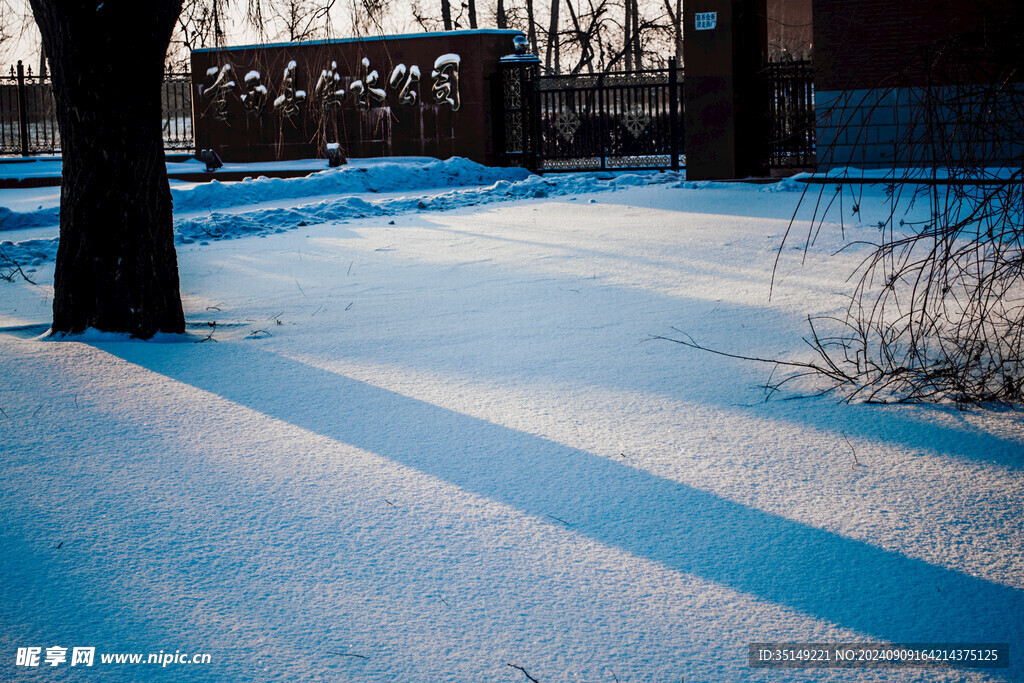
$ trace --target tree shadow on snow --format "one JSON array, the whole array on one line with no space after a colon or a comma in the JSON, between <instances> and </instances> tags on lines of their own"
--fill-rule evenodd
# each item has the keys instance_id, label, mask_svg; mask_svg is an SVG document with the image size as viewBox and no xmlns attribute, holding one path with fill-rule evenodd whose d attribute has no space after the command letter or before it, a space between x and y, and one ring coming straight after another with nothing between
<instances>
[{"instance_id":1,"label":"tree shadow on snow","mask_svg":"<svg viewBox=\"0 0 1024 683\"><path fill-rule=\"evenodd\" d=\"M679 356L679 362L667 366L682 370L688 363L699 365L701 374L721 379L694 395L690 378L646 377L643 372L628 371L595 375L590 361L581 366L574 360L583 336L562 341L570 356L542 366L541 378L558 382L593 383L597 386L661 394L735 411L738 389L758 387L773 377L777 380L787 375L783 367L774 375L772 365L723 358L650 338L655 334L680 337L676 332L665 332L663 324L674 323L714 350L753 356L794 360L786 353L773 353L770 337L783 337L789 345L807 335L806 317L777 307L688 298L670 298L652 291L601 282L591 283L558 271L534 274L558 279L560 284L606 291L625 311L644 312L661 309L672 312L673 317L646 327L642 320L656 315L636 313L636 341L648 340ZM784 421L852 439L860 438L1013 470L1024 470L1024 439L1006 429L1001 435L972 426L961 411L950 405L841 405L841 395L831 393L822 398L788 401L779 399L797 396L786 389L767 401L760 391L743 409L745 413L766 419ZM553 250L557 257L572 260L580 257L639 262L658 267L680 267L678 253L659 261L620 255L611 250L592 249L462 229L420 218L399 227L413 226L455 236ZM719 278L724 273L744 280L751 273L698 255L686 259L686 274ZM445 358L434 357L423 363L404 355L402 362L429 372L443 371L458 374L466 370L466 355L450 354ZM496 341L470 372L495 378L511 349ZM486 264L491 278L502 277L526 287L536 283L523 276L528 264L507 268ZM515 326L529 328L538 311L527 307L515 311ZM573 311L573 305L558 300L559 291L545 290L545 304ZM369 351L367 359L385 363L391 362L383 344ZM465 311L489 311L490 303L472 299L461 308ZM753 321L765 334L745 336L739 321ZM517 378L536 370L535 366L514 365ZM756 348L737 346L737 339L759 338ZM604 305L609 298L587 298L582 306ZM489 321L482 321L478 329L488 329ZM608 314L597 312L593 316L599 320ZM803 356L795 360L817 360Z\"/></svg>"},{"instance_id":2,"label":"tree shadow on snow","mask_svg":"<svg viewBox=\"0 0 1024 683\"><path fill-rule=\"evenodd\" d=\"M584 451L431 404L235 342L212 346L105 343L94 346L135 364L301 428L368 451L549 522L567 525L568 530L661 564L868 635L893 642L1007 642L1016 650L1024 641L1024 592L977 578L764 512Z\"/></svg>"}]
</instances>

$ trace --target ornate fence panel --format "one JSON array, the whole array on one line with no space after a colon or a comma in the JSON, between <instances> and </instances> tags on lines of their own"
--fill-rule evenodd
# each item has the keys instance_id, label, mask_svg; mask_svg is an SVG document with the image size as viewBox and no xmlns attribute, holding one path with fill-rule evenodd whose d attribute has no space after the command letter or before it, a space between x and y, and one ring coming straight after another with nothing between
<instances>
[{"instance_id":1,"label":"ornate fence panel","mask_svg":"<svg viewBox=\"0 0 1024 683\"><path fill-rule=\"evenodd\" d=\"M33 76L30 67L26 73L20 61L16 67L11 66L9 74L0 75L0 154L7 155L53 154L62 151L56 116L56 107L49 78L45 76ZM186 151L194 148L192 123L191 76L187 73L168 73L165 78L162 94L163 110L163 133L165 149Z\"/></svg>"},{"instance_id":2,"label":"ornate fence panel","mask_svg":"<svg viewBox=\"0 0 1024 683\"><path fill-rule=\"evenodd\" d=\"M679 92L681 85L677 69L591 75L539 77L534 83L534 114L538 122L537 148L538 170L547 171L607 169L660 169L680 167L684 146Z\"/></svg>"},{"instance_id":3,"label":"ornate fence panel","mask_svg":"<svg viewBox=\"0 0 1024 683\"><path fill-rule=\"evenodd\" d=\"M169 73L165 75L162 93L163 125L164 146L166 150L188 151L194 149L194 137L192 111L192 87L191 74L187 72L181 73Z\"/></svg>"},{"instance_id":4,"label":"ornate fence panel","mask_svg":"<svg viewBox=\"0 0 1024 683\"><path fill-rule=\"evenodd\" d=\"M503 76L506 123L504 141L506 158L512 163L522 163L540 172L612 169L679 169L684 163L682 107L682 74L672 62L669 69L588 75L539 76L516 65Z\"/></svg>"},{"instance_id":5,"label":"ornate fence panel","mask_svg":"<svg viewBox=\"0 0 1024 683\"><path fill-rule=\"evenodd\" d=\"M502 162L508 165L529 167L533 166L530 155L532 133L531 129L529 97L531 80L534 76L535 62L509 62L501 65L499 85L499 92L494 94L494 101L502 104L502 115L498 117L495 129L495 137Z\"/></svg>"},{"instance_id":6,"label":"ornate fence panel","mask_svg":"<svg viewBox=\"0 0 1024 683\"><path fill-rule=\"evenodd\" d=\"M0 76L0 153L28 155L34 153L52 153L59 150L59 135L57 129L55 106L49 79L32 75L31 68L26 73L20 61L16 67L11 66L9 74Z\"/></svg>"},{"instance_id":7,"label":"ornate fence panel","mask_svg":"<svg viewBox=\"0 0 1024 683\"><path fill-rule=\"evenodd\" d=\"M813 168L816 164L814 89L813 84L813 72L810 61L784 61L768 64L764 69L768 98L768 114L770 121L770 131L768 152L768 166L772 168Z\"/></svg>"}]
</instances>

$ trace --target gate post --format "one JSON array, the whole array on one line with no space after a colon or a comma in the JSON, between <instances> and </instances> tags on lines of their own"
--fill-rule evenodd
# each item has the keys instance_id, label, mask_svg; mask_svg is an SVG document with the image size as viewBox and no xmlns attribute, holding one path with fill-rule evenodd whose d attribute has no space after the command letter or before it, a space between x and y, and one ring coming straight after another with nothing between
<instances>
[{"instance_id":1,"label":"gate post","mask_svg":"<svg viewBox=\"0 0 1024 683\"><path fill-rule=\"evenodd\" d=\"M762 152L768 137L760 73L767 51L767 0L695 0L685 4L686 38L684 45L686 72L684 115L685 148L687 157L687 179L712 180L764 175L767 171Z\"/></svg>"},{"instance_id":2,"label":"gate post","mask_svg":"<svg viewBox=\"0 0 1024 683\"><path fill-rule=\"evenodd\" d=\"M609 147L609 137L606 113L608 111L607 92L605 88L605 76L603 72L598 74L596 95L598 102L597 108L599 127L599 138L601 141L600 164L600 170L607 170L607 159Z\"/></svg>"},{"instance_id":3,"label":"gate post","mask_svg":"<svg viewBox=\"0 0 1024 683\"><path fill-rule=\"evenodd\" d=\"M669 100L670 122L670 139L671 168L674 172L679 170L679 133L678 129L679 125L678 114L679 101L677 83L677 78L678 70L675 56L669 59Z\"/></svg>"},{"instance_id":4,"label":"gate post","mask_svg":"<svg viewBox=\"0 0 1024 683\"><path fill-rule=\"evenodd\" d=\"M17 63L17 88L20 144L22 156L29 156L28 132L27 109L27 92L25 84L25 77L23 64L20 59Z\"/></svg>"},{"instance_id":5,"label":"gate post","mask_svg":"<svg viewBox=\"0 0 1024 683\"><path fill-rule=\"evenodd\" d=\"M536 171L537 166L536 151L536 125L534 107L533 81L539 70L540 58L527 52L529 45L525 36L520 35L512 39L516 53L502 57L499 61L501 110L503 115L496 121L498 129L495 134L501 144L500 157L504 164L523 167Z\"/></svg>"}]
</instances>

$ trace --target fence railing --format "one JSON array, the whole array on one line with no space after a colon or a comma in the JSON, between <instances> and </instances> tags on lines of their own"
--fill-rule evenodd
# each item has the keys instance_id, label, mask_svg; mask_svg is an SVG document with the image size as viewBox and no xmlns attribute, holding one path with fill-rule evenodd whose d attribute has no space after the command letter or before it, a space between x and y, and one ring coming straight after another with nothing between
<instances>
[{"instance_id":1,"label":"fence railing","mask_svg":"<svg viewBox=\"0 0 1024 683\"><path fill-rule=\"evenodd\" d=\"M164 77L162 99L163 121L163 136L165 149L185 151L194 149L194 143L192 97L192 82L190 73L177 73L167 72Z\"/></svg>"},{"instance_id":2,"label":"fence railing","mask_svg":"<svg viewBox=\"0 0 1024 683\"><path fill-rule=\"evenodd\" d=\"M768 96L769 137L768 144L768 165L773 168L808 168L816 166L815 112L812 64L809 60L774 62L766 65L764 71Z\"/></svg>"},{"instance_id":3,"label":"fence railing","mask_svg":"<svg viewBox=\"0 0 1024 683\"><path fill-rule=\"evenodd\" d=\"M539 124L538 151L540 170L574 170L582 167L606 169L633 168L679 168L681 156L684 152L681 99L682 73L673 66L668 69L628 73L609 73L592 76L544 76L534 80L535 110Z\"/></svg>"},{"instance_id":4,"label":"fence railing","mask_svg":"<svg viewBox=\"0 0 1024 683\"><path fill-rule=\"evenodd\" d=\"M56 108L49 77L34 75L19 62L17 66L11 66L8 74L0 74L0 155L15 155L52 154L61 152L60 139L56 116ZM191 75L187 73L167 73L164 80L162 97L163 111L163 134L165 149L186 151L194 148L194 137L192 123Z\"/></svg>"},{"instance_id":5,"label":"fence railing","mask_svg":"<svg viewBox=\"0 0 1024 683\"><path fill-rule=\"evenodd\" d=\"M20 61L16 67L11 67L9 75L0 75L0 154L24 154L52 152L59 148L59 136L57 128L55 105L48 79L35 77L31 73L31 68L27 75Z\"/></svg>"},{"instance_id":6,"label":"fence railing","mask_svg":"<svg viewBox=\"0 0 1024 683\"><path fill-rule=\"evenodd\" d=\"M506 111L521 112L525 119L522 132L510 138L506 124L505 153L540 171L566 171L612 169L679 169L684 163L682 108L682 73L672 62L668 69L612 73L539 76L514 63L503 79Z\"/></svg>"},{"instance_id":7,"label":"fence railing","mask_svg":"<svg viewBox=\"0 0 1024 683\"><path fill-rule=\"evenodd\" d=\"M539 76L535 62L513 60L503 65L501 83L504 118L498 142L506 163L521 164L540 172L616 169L673 169L685 166L684 97L684 73L671 62L668 69L616 73ZM757 97L766 121L767 138L760 141L766 169L812 168L816 163L813 75L810 61L790 61L765 65Z\"/></svg>"},{"instance_id":8,"label":"fence railing","mask_svg":"<svg viewBox=\"0 0 1024 683\"><path fill-rule=\"evenodd\" d=\"M678 168L685 165L683 117L683 72L672 63L669 68L639 72L542 76L521 69L504 71L502 81L505 116L503 151L507 159L546 171L641 168ZM813 167L816 161L813 74L809 60L766 64L764 71L767 97L766 114L769 118L768 165L773 168ZM27 72L20 63L7 74L0 74L0 155L24 155L57 153L61 151L54 99L49 79ZM191 77L186 73L167 73L163 85L163 134L166 150L194 150Z\"/></svg>"}]
</instances>

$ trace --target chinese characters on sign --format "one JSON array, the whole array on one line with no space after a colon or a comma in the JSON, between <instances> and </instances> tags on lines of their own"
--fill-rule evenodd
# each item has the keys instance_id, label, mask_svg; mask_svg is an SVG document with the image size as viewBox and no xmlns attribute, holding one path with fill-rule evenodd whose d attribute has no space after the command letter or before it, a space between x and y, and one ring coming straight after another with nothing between
<instances>
[{"instance_id":1,"label":"chinese characters on sign","mask_svg":"<svg viewBox=\"0 0 1024 683\"><path fill-rule=\"evenodd\" d=\"M417 87L421 79L420 66L400 64L395 66L386 82L382 82L379 72L371 67L370 60L364 57L361 61L362 73L348 84L348 96L357 109L388 106L389 89L394 91L398 105L413 105L420 101ZM435 60L431 74L430 95L435 105L451 107L451 111L458 111L461 105L459 87L460 55L446 53ZM228 97L236 88L231 64L227 63L217 67L211 67L206 74L207 83L200 85L200 95L210 102L202 114L220 121L227 121ZM290 120L301 112L307 101L306 91L299 88L298 68L295 61L290 61L281 76L278 95L273 101L272 109ZM313 100L320 115L325 115L343 105L346 100L346 91L341 86L342 79L337 70L337 62L331 61L328 67L322 70L313 92ZM263 84L260 72L253 70L247 73L239 96L246 112L258 117L262 114L269 98L267 86Z\"/></svg>"},{"instance_id":2,"label":"chinese characters on sign","mask_svg":"<svg viewBox=\"0 0 1024 683\"><path fill-rule=\"evenodd\" d=\"M52 646L45 649L45 656L42 647L18 647L16 654L16 666L36 667L41 665L53 667L68 663L68 648L59 646ZM73 647L69 666L93 666L95 651L95 647Z\"/></svg>"},{"instance_id":3,"label":"chinese characters on sign","mask_svg":"<svg viewBox=\"0 0 1024 683\"><path fill-rule=\"evenodd\" d=\"M436 103L450 105L453 111L458 111L461 105L459 97L459 73L460 57L455 54L446 54L436 59L432 73L433 82L432 93Z\"/></svg>"},{"instance_id":4,"label":"chinese characters on sign","mask_svg":"<svg viewBox=\"0 0 1024 683\"><path fill-rule=\"evenodd\" d=\"M337 71L337 66L336 62L332 61L329 69L324 69L321 74L315 88L314 95L323 113L339 108L342 104L345 93L344 89L340 88L340 76Z\"/></svg>"},{"instance_id":5,"label":"chinese characters on sign","mask_svg":"<svg viewBox=\"0 0 1024 683\"><path fill-rule=\"evenodd\" d=\"M235 86L235 82L232 78L232 69L230 64L225 64L219 69L212 67L207 71L207 77L214 81L204 89L204 93L212 102L213 114L215 119L223 121L227 119L227 105L226 96Z\"/></svg>"},{"instance_id":6,"label":"chinese characters on sign","mask_svg":"<svg viewBox=\"0 0 1024 683\"><path fill-rule=\"evenodd\" d=\"M413 88L420 80L421 74L418 66L414 65L407 70L405 64L399 64L394 69L389 80L390 87L398 91L398 102L402 105L412 105L416 103L418 98L418 92Z\"/></svg>"},{"instance_id":7,"label":"chinese characters on sign","mask_svg":"<svg viewBox=\"0 0 1024 683\"><path fill-rule=\"evenodd\" d=\"M717 12L704 12L695 14L695 26L696 30L712 30L716 28L717 24Z\"/></svg>"},{"instance_id":8,"label":"chinese characters on sign","mask_svg":"<svg viewBox=\"0 0 1024 683\"><path fill-rule=\"evenodd\" d=\"M284 71L282 81L282 94L276 98L273 105L275 110L279 111L285 118L292 118L299 113L306 99L306 91L296 88L296 75L297 65L295 61L290 61Z\"/></svg>"},{"instance_id":9,"label":"chinese characters on sign","mask_svg":"<svg viewBox=\"0 0 1024 683\"><path fill-rule=\"evenodd\" d=\"M247 113L259 117L262 113L267 101L268 93L267 88L261 82L261 76L258 71L252 70L245 77L245 92L240 97ZM224 109L226 109L226 91L222 97L224 98L222 102Z\"/></svg>"}]
</instances>

